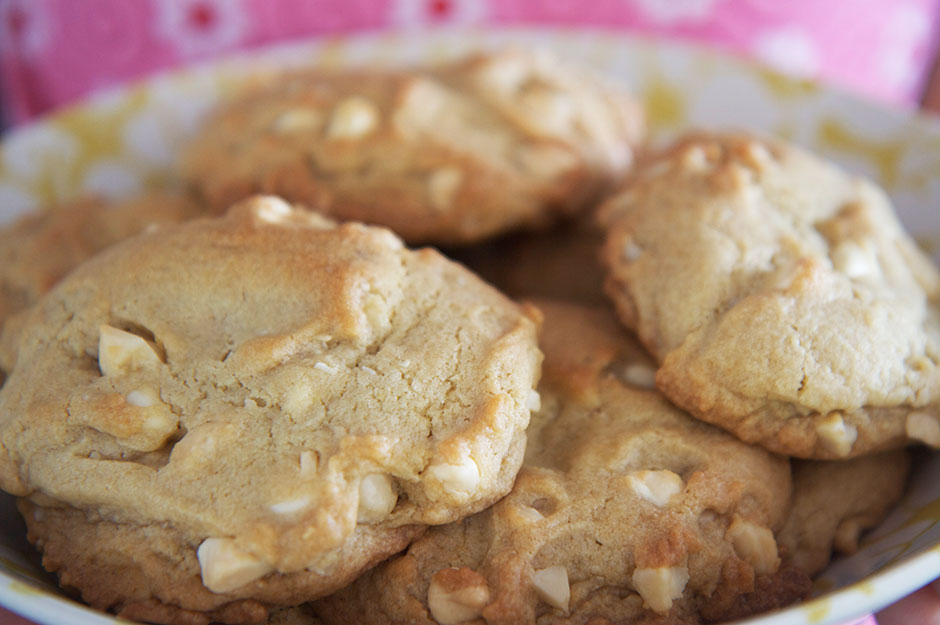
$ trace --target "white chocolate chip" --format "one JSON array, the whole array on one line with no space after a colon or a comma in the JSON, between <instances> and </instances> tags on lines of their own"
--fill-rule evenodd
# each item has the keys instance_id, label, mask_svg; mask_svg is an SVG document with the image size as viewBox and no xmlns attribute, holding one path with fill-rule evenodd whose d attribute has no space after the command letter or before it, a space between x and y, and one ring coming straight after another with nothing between
<instances>
[{"instance_id":1,"label":"white chocolate chip","mask_svg":"<svg viewBox=\"0 0 940 625\"><path fill-rule=\"evenodd\" d=\"M452 167L438 168L428 177L427 186L429 200L432 207L439 211L444 211L450 208L463 179L463 174L459 169Z\"/></svg>"},{"instance_id":2,"label":"white chocolate chip","mask_svg":"<svg viewBox=\"0 0 940 625\"><path fill-rule=\"evenodd\" d=\"M544 520L545 517L536 509L530 506L517 506L517 513L527 522L532 523Z\"/></svg>"},{"instance_id":3,"label":"white chocolate chip","mask_svg":"<svg viewBox=\"0 0 940 625\"><path fill-rule=\"evenodd\" d=\"M819 441L826 450L840 457L845 457L850 453L858 435L856 427L845 423L840 413L833 413L816 423L816 431Z\"/></svg>"},{"instance_id":4,"label":"white chocolate chip","mask_svg":"<svg viewBox=\"0 0 940 625\"><path fill-rule=\"evenodd\" d=\"M515 153L519 163L525 171L535 176L548 179L563 175L567 171L577 167L577 159L570 151L561 147L550 145L534 145L528 146L524 145L517 148Z\"/></svg>"},{"instance_id":5,"label":"white chocolate chip","mask_svg":"<svg viewBox=\"0 0 940 625\"><path fill-rule=\"evenodd\" d=\"M486 92L492 91L511 92L518 90L527 76L529 71L522 58L514 56L504 56L493 59L477 68L474 78L478 86Z\"/></svg>"},{"instance_id":6,"label":"white chocolate chip","mask_svg":"<svg viewBox=\"0 0 940 625\"><path fill-rule=\"evenodd\" d=\"M236 427L227 423L207 422L190 429L181 440L174 445L170 458L171 465L179 467L184 470L193 470L211 460L217 452L225 448L226 444L236 436L238 432Z\"/></svg>"},{"instance_id":7,"label":"white chocolate chip","mask_svg":"<svg viewBox=\"0 0 940 625\"><path fill-rule=\"evenodd\" d=\"M312 407L318 397L312 385L303 379L298 379L294 384L287 388L282 397L280 404L285 413L292 415L302 415Z\"/></svg>"},{"instance_id":8,"label":"white chocolate chip","mask_svg":"<svg viewBox=\"0 0 940 625\"><path fill-rule=\"evenodd\" d=\"M541 407L541 398L539 393L535 390L530 390L527 396L526 402L526 406L529 410L533 412L537 412Z\"/></svg>"},{"instance_id":9,"label":"white chocolate chip","mask_svg":"<svg viewBox=\"0 0 940 625\"><path fill-rule=\"evenodd\" d=\"M314 110L309 108L295 108L284 111L276 117L272 124L272 128L279 134L284 134L317 130L321 125L323 120L321 114Z\"/></svg>"},{"instance_id":10,"label":"white chocolate chip","mask_svg":"<svg viewBox=\"0 0 940 625\"><path fill-rule=\"evenodd\" d=\"M566 612L568 611L571 591L566 568L560 565L555 565L534 572L532 580L537 596L544 602L551 606Z\"/></svg>"},{"instance_id":11,"label":"white chocolate chip","mask_svg":"<svg viewBox=\"0 0 940 625\"><path fill-rule=\"evenodd\" d=\"M443 569L432 576L427 595L427 603L432 616L440 625L454 625L479 618L489 601L490 595L486 580L476 572L466 568L459 569Z\"/></svg>"},{"instance_id":12,"label":"white chocolate chip","mask_svg":"<svg viewBox=\"0 0 940 625\"><path fill-rule=\"evenodd\" d=\"M526 113L526 120L538 130L547 135L564 137L571 133L575 115L575 108L571 97L567 94L544 88L528 89L523 93L520 102Z\"/></svg>"},{"instance_id":13,"label":"white chocolate chip","mask_svg":"<svg viewBox=\"0 0 940 625\"><path fill-rule=\"evenodd\" d=\"M136 389L127 394L125 398L126 402L130 405L143 408L150 407L156 403L157 399L154 392L150 389Z\"/></svg>"},{"instance_id":14,"label":"white chocolate chip","mask_svg":"<svg viewBox=\"0 0 940 625\"><path fill-rule=\"evenodd\" d=\"M751 160L756 167L762 168L773 162L774 157L765 145L759 142L754 141L750 141L745 145L746 154Z\"/></svg>"},{"instance_id":15,"label":"white chocolate chip","mask_svg":"<svg viewBox=\"0 0 940 625\"><path fill-rule=\"evenodd\" d=\"M319 454L315 451L305 450L300 453L299 460L299 471L301 479L310 479L316 476L319 468Z\"/></svg>"},{"instance_id":16,"label":"white chocolate chip","mask_svg":"<svg viewBox=\"0 0 940 625\"><path fill-rule=\"evenodd\" d=\"M710 165L708 157L704 149L698 145L694 145L684 151L681 158L682 164L688 171L699 173L704 172L710 169Z\"/></svg>"},{"instance_id":17,"label":"white chocolate chip","mask_svg":"<svg viewBox=\"0 0 940 625\"><path fill-rule=\"evenodd\" d=\"M252 202L252 210L259 220L267 223L278 224L286 222L290 216L295 212L290 204L278 197L269 195L255 197Z\"/></svg>"},{"instance_id":18,"label":"white chocolate chip","mask_svg":"<svg viewBox=\"0 0 940 625\"><path fill-rule=\"evenodd\" d=\"M365 365L361 365L360 368L371 375L377 375L377 373L374 369L370 367Z\"/></svg>"},{"instance_id":19,"label":"white chocolate chip","mask_svg":"<svg viewBox=\"0 0 940 625\"><path fill-rule=\"evenodd\" d=\"M689 579L689 573L687 567L660 567L658 568L650 568L636 569L632 576L634 586L648 607L659 614L666 614L671 608L673 600L681 598L685 587Z\"/></svg>"},{"instance_id":20,"label":"white chocolate chip","mask_svg":"<svg viewBox=\"0 0 940 625\"><path fill-rule=\"evenodd\" d=\"M332 112L326 134L329 139L355 139L363 137L376 128L379 120L379 111L371 101L361 96L352 96L344 99L336 105Z\"/></svg>"},{"instance_id":21,"label":"white chocolate chip","mask_svg":"<svg viewBox=\"0 0 940 625\"><path fill-rule=\"evenodd\" d=\"M674 472L667 470L652 471L648 470L632 472L626 477L632 490L641 498L659 507L666 506L672 497L682 491L684 484L682 478Z\"/></svg>"},{"instance_id":22,"label":"white chocolate chip","mask_svg":"<svg viewBox=\"0 0 940 625\"><path fill-rule=\"evenodd\" d=\"M100 370L102 374L109 377L124 374L134 370L157 367L162 362L153 345L138 335L118 329L108 325L99 325L98 361Z\"/></svg>"},{"instance_id":23,"label":"white chocolate chip","mask_svg":"<svg viewBox=\"0 0 940 625\"><path fill-rule=\"evenodd\" d=\"M127 441L134 447L144 451L152 451L162 446L168 437L177 431L179 424L178 417L165 407L161 405L162 409L149 411L142 424L142 434L137 441Z\"/></svg>"},{"instance_id":24,"label":"white chocolate chip","mask_svg":"<svg viewBox=\"0 0 940 625\"><path fill-rule=\"evenodd\" d=\"M479 468L472 458L465 458L461 464L441 463L430 466L427 471L430 477L440 483L444 491L452 495L469 495L477 488L481 480Z\"/></svg>"},{"instance_id":25,"label":"white chocolate chip","mask_svg":"<svg viewBox=\"0 0 940 625\"><path fill-rule=\"evenodd\" d=\"M398 496L395 490L393 481L388 474L369 474L361 479L359 485L359 498L357 523L370 524L377 523L385 519L392 511L396 505Z\"/></svg>"},{"instance_id":26,"label":"white chocolate chip","mask_svg":"<svg viewBox=\"0 0 940 625\"><path fill-rule=\"evenodd\" d=\"M631 239L628 239L624 244L622 250L622 254L625 261L632 262L638 259L642 255L643 251L641 247Z\"/></svg>"},{"instance_id":27,"label":"white chocolate chip","mask_svg":"<svg viewBox=\"0 0 940 625\"><path fill-rule=\"evenodd\" d=\"M197 551L197 556L200 566L204 586L213 592L218 593L230 592L262 577L273 570L272 567L241 549L236 545L234 540L226 538L206 538L199 547Z\"/></svg>"},{"instance_id":28,"label":"white chocolate chip","mask_svg":"<svg viewBox=\"0 0 940 625\"><path fill-rule=\"evenodd\" d=\"M641 363L631 363L622 369L622 379L629 384L637 387L649 389L655 388L655 382L656 372L652 367Z\"/></svg>"},{"instance_id":29,"label":"white chocolate chip","mask_svg":"<svg viewBox=\"0 0 940 625\"><path fill-rule=\"evenodd\" d=\"M858 278L880 274L880 269L875 258L856 243L852 241L844 241L835 247L831 254L832 262L835 269L851 278Z\"/></svg>"},{"instance_id":30,"label":"white chocolate chip","mask_svg":"<svg viewBox=\"0 0 940 625\"><path fill-rule=\"evenodd\" d=\"M337 373L337 369L323 362L316 362L313 368L332 375Z\"/></svg>"},{"instance_id":31,"label":"white chocolate chip","mask_svg":"<svg viewBox=\"0 0 940 625\"><path fill-rule=\"evenodd\" d=\"M932 447L936 448L940 447L940 424L936 418L929 414L921 412L912 412L907 416L906 423L906 433L909 438L920 441Z\"/></svg>"},{"instance_id":32,"label":"white chocolate chip","mask_svg":"<svg viewBox=\"0 0 940 625\"><path fill-rule=\"evenodd\" d=\"M301 496L294 498L281 501L270 505L269 509L274 513L281 516L290 516L302 511L310 506L313 500L308 496Z\"/></svg>"},{"instance_id":33,"label":"white chocolate chip","mask_svg":"<svg viewBox=\"0 0 940 625\"><path fill-rule=\"evenodd\" d=\"M737 517L728 528L727 533L738 557L751 565L757 574L772 574L779 568L780 560L777 547L773 533L770 529L750 522Z\"/></svg>"}]
</instances>

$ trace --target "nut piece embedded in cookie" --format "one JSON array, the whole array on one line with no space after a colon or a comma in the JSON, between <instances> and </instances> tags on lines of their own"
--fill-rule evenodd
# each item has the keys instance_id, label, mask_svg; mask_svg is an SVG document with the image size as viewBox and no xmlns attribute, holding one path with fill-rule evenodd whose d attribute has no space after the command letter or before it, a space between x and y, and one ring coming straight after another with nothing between
<instances>
[{"instance_id":1,"label":"nut piece embedded in cookie","mask_svg":"<svg viewBox=\"0 0 940 625\"><path fill-rule=\"evenodd\" d=\"M106 376L111 377L122 375L136 370L156 367L162 362L153 345L138 335L118 329L102 323L99 327L98 356L98 362L101 373Z\"/></svg>"},{"instance_id":2,"label":"nut piece embedded in cookie","mask_svg":"<svg viewBox=\"0 0 940 625\"><path fill-rule=\"evenodd\" d=\"M653 611L660 614L667 613L670 609L674 600L680 598L689 579L689 573L687 567L660 567L656 568L638 568L633 573L632 579L637 591L643 599L644 603Z\"/></svg>"},{"instance_id":3,"label":"nut piece embedded in cookie","mask_svg":"<svg viewBox=\"0 0 940 625\"><path fill-rule=\"evenodd\" d=\"M15 364L0 396L0 437L10 461L0 463L0 483L32 503L70 511L42 524L29 520L31 537L46 553L63 582L78 589L90 604L145 620L202 619L215 622L261 622L267 609L310 601L343 587L368 568L402 550L429 525L451 523L491 505L509 491L523 459L531 396L539 376L541 357L537 344L537 310L517 305L458 264L429 249L411 251L389 230L357 224L341 225L272 197L255 197L235 205L225 217L204 219L146 234L106 250L71 273L62 284L23 315L23 332L13 341ZM119 559L131 542L133 558Z\"/></svg>"},{"instance_id":4,"label":"nut piece embedded in cookie","mask_svg":"<svg viewBox=\"0 0 940 625\"><path fill-rule=\"evenodd\" d=\"M235 590L271 572L273 568L238 547L232 539L224 538L208 538L202 542L197 551L203 583L212 592L223 593Z\"/></svg>"},{"instance_id":5,"label":"nut piece embedded in cookie","mask_svg":"<svg viewBox=\"0 0 940 625\"><path fill-rule=\"evenodd\" d=\"M511 230L539 227L590 209L632 165L634 149L644 138L643 117L638 103L619 86L547 55L518 50L476 55L437 66L390 69L297 70L258 81L213 114L183 156L183 174L209 204L220 210L252 193L273 193L335 218L385 225L412 243L463 244L477 242Z\"/></svg>"},{"instance_id":6,"label":"nut piece embedded in cookie","mask_svg":"<svg viewBox=\"0 0 940 625\"><path fill-rule=\"evenodd\" d=\"M490 592L485 578L471 569L465 568L448 568L437 572L431 578L427 596L427 603L432 616L441 625L454 625L479 618L490 599Z\"/></svg>"},{"instance_id":7,"label":"nut piece embedded in cookie","mask_svg":"<svg viewBox=\"0 0 940 625\"><path fill-rule=\"evenodd\" d=\"M683 482L680 476L671 471L666 470L656 471L643 470L628 474L628 483L635 493L643 499L659 507L667 505L672 497L682 491Z\"/></svg>"},{"instance_id":8,"label":"nut piece embedded in cookie","mask_svg":"<svg viewBox=\"0 0 940 625\"><path fill-rule=\"evenodd\" d=\"M779 454L814 459L840 459L868 454L930 437L923 420L907 418L910 413L933 414L940 408L940 313L940 273L902 226L887 195L875 185L783 141L735 133L699 134L686 136L667 149L648 156L623 188L598 211L607 236L602 255L608 272L604 287L616 304L621 321L634 331L659 363L655 384L669 399L696 417Z\"/></svg>"},{"instance_id":9,"label":"nut piece embedded in cookie","mask_svg":"<svg viewBox=\"0 0 940 625\"><path fill-rule=\"evenodd\" d=\"M445 494L455 497L463 497L472 492L479 484L481 478L478 464L471 458L467 457L457 464L446 462L441 462L430 466L427 470L429 478L440 485Z\"/></svg>"},{"instance_id":10,"label":"nut piece embedded in cookie","mask_svg":"<svg viewBox=\"0 0 940 625\"><path fill-rule=\"evenodd\" d=\"M937 417L923 412L914 411L907 415L905 424L905 428L907 435L910 439L922 442L934 448L940 447L940 424Z\"/></svg>"},{"instance_id":11,"label":"nut piece embedded in cookie","mask_svg":"<svg viewBox=\"0 0 940 625\"><path fill-rule=\"evenodd\" d=\"M557 565L535 571L531 580L539 598L546 603L565 612L568 612L571 592L566 567Z\"/></svg>"},{"instance_id":12,"label":"nut piece embedded in cookie","mask_svg":"<svg viewBox=\"0 0 940 625\"><path fill-rule=\"evenodd\" d=\"M351 96L340 101L333 110L326 131L327 137L331 139L357 139L368 134L377 126L379 119L379 113L374 103L367 98L356 96Z\"/></svg>"},{"instance_id":13,"label":"nut piece embedded in cookie","mask_svg":"<svg viewBox=\"0 0 940 625\"><path fill-rule=\"evenodd\" d=\"M397 496L392 479L386 474L370 474L362 478L359 484L359 500L357 516L358 523L376 523L386 518L393 510L397 501Z\"/></svg>"},{"instance_id":14,"label":"nut piece embedded in cookie","mask_svg":"<svg viewBox=\"0 0 940 625\"><path fill-rule=\"evenodd\" d=\"M760 526L742 519L735 519L727 530L737 555L750 564L758 574L770 574L775 572L780 564L776 542L773 533L769 528Z\"/></svg>"},{"instance_id":15,"label":"nut piece embedded in cookie","mask_svg":"<svg viewBox=\"0 0 940 625\"><path fill-rule=\"evenodd\" d=\"M858 437L857 427L845 423L843 416L838 413L833 413L818 421L816 425L816 433L822 446L837 457L845 457L851 454L852 448Z\"/></svg>"}]
</instances>

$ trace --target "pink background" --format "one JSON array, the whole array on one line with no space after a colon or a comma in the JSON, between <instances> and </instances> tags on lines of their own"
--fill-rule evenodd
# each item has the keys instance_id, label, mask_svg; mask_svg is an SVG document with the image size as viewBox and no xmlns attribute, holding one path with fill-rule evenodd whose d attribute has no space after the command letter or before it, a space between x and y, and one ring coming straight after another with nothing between
<instances>
[{"instance_id":1,"label":"pink background","mask_svg":"<svg viewBox=\"0 0 940 625\"><path fill-rule=\"evenodd\" d=\"M888 103L911 106L917 102L937 47L939 0L548 0L540 3L533 0L0 0L0 81L8 120L16 123L72 101L92 91L198 59L204 59L229 51L319 34L395 28L426 28L441 24L591 26L697 42L760 59L792 74L825 80Z\"/></svg>"}]
</instances>

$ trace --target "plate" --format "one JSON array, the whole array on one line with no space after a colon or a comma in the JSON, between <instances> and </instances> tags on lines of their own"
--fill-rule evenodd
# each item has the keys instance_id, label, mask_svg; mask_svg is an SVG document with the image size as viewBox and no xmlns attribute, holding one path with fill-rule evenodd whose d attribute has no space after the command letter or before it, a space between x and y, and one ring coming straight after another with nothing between
<instances>
[{"instance_id":1,"label":"plate","mask_svg":"<svg viewBox=\"0 0 940 625\"><path fill-rule=\"evenodd\" d=\"M0 149L0 224L28 211L89 192L118 197L159 185L170 176L174 157L209 108L252 76L288 66L382 66L441 61L475 50L515 46L550 49L559 57L587 64L630 87L646 104L653 137L659 141L691 127L754 129L793 140L879 182L891 194L903 222L938 262L940 257L940 123L912 112L888 110L819 84L787 78L750 62L689 46L646 40L606 31L486 29L384 34L319 40L280 46L161 76L136 85L99 94L74 107L8 133ZM864 538L860 551L851 557L837 559L816 581L816 597L799 605L743 621L740 625L823 625L840 623L880 608L940 576L940 454L924 454L915 465L913 480L903 500L880 526ZM123 622L66 599L38 563L38 557L23 538L25 531L9 496L0 497L0 604L41 623L87 625Z\"/></svg>"}]
</instances>

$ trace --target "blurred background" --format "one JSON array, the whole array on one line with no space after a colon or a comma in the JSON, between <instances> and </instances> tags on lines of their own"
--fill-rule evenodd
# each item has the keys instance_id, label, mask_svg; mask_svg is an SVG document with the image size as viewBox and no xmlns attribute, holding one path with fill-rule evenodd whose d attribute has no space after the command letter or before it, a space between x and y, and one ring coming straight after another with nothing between
<instances>
[{"instance_id":1,"label":"blurred background","mask_svg":"<svg viewBox=\"0 0 940 625\"><path fill-rule=\"evenodd\" d=\"M198 0L0 0L0 101L4 126L18 124L95 92L177 66L197 62L239 50L314 36L391 29L421 29L453 26L590 27L705 45L752 58L792 75L826 82L888 105L910 107L933 103L930 78L938 48L939 0L601 0Z\"/></svg>"}]
</instances>

